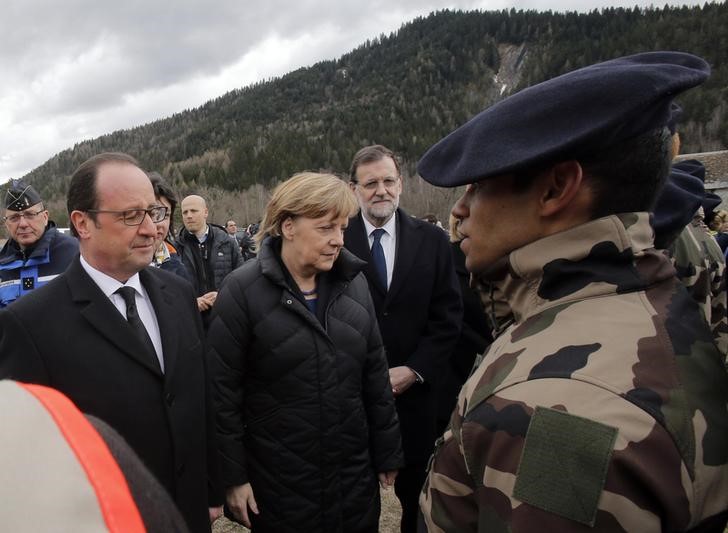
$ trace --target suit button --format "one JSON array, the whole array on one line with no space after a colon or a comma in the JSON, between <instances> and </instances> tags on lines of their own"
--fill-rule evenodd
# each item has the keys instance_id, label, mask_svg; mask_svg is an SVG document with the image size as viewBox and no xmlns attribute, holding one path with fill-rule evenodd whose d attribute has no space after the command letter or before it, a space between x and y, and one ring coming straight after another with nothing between
<instances>
[{"instance_id":1,"label":"suit button","mask_svg":"<svg viewBox=\"0 0 728 533\"><path fill-rule=\"evenodd\" d=\"M174 402L175 397L173 393L166 393L165 396L165 401L168 406L172 406L172 405Z\"/></svg>"},{"instance_id":2,"label":"suit button","mask_svg":"<svg viewBox=\"0 0 728 533\"><path fill-rule=\"evenodd\" d=\"M183 474L185 470L185 466L184 463L182 463L178 465L176 469L176 473L178 477L182 475Z\"/></svg>"},{"instance_id":3,"label":"suit button","mask_svg":"<svg viewBox=\"0 0 728 533\"><path fill-rule=\"evenodd\" d=\"M388 312L383 312L383 316L387 317L388 316Z\"/></svg>"}]
</instances>

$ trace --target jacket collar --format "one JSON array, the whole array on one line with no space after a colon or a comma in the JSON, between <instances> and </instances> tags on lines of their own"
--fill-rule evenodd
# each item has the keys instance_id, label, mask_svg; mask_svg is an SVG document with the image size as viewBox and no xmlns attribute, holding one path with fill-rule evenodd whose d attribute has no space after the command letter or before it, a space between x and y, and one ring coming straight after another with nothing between
<instances>
[{"instance_id":1,"label":"jacket collar","mask_svg":"<svg viewBox=\"0 0 728 533\"><path fill-rule=\"evenodd\" d=\"M280 261L281 237L276 237L268 236L263 240L257 257L260 264L262 273L277 284L288 288ZM366 263L344 248L342 248L330 272L331 278L345 282L351 281L365 267Z\"/></svg>"},{"instance_id":2,"label":"jacket collar","mask_svg":"<svg viewBox=\"0 0 728 533\"><path fill-rule=\"evenodd\" d=\"M300 298L290 296L299 293L289 285L289 276L284 271L284 266L280 258L281 238L268 236L262 241L257 258L263 276L282 289L280 300L282 306L288 307L306 321L316 331L326 336L325 324L320 323L318 318L311 313ZM345 288L346 284L358 274L366 264L347 250L342 248L338 257L331 271L324 272L319 283L320 291L319 298L324 298L324 304L319 299L319 305L329 305ZM328 309L323 313L328 314Z\"/></svg>"},{"instance_id":3,"label":"jacket collar","mask_svg":"<svg viewBox=\"0 0 728 533\"><path fill-rule=\"evenodd\" d=\"M531 243L510 253L477 278L481 290L486 287L483 297L487 310L498 312L497 322L502 323L507 314L519 322L545 309L567 304L587 298L643 290L649 285L674 276L674 270L668 258L653 248L653 230L649 222L649 213L643 212L619 214L597 219Z\"/></svg>"},{"instance_id":4,"label":"jacket collar","mask_svg":"<svg viewBox=\"0 0 728 533\"><path fill-rule=\"evenodd\" d=\"M41 237L30 250L26 249L25 253L20 248L17 242L13 239L8 240L0 252L0 265L4 265L17 260L21 260L25 261L33 257L44 257L48 252L52 239L57 234L57 230L54 225L48 224Z\"/></svg>"}]
</instances>

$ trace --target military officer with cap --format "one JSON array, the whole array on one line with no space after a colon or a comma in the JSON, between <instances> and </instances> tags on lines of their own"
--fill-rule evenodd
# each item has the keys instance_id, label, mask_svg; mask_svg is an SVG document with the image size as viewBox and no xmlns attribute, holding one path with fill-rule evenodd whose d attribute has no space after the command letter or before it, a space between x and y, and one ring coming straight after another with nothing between
<instances>
[{"instance_id":1,"label":"military officer with cap","mask_svg":"<svg viewBox=\"0 0 728 533\"><path fill-rule=\"evenodd\" d=\"M5 307L25 294L46 283L66 270L72 259L79 254L78 240L60 233L50 219L48 212L44 207L40 196L35 189L19 180L11 180L6 193L4 222L9 238L0 252L0 307Z\"/></svg>"},{"instance_id":2,"label":"military officer with cap","mask_svg":"<svg viewBox=\"0 0 728 533\"><path fill-rule=\"evenodd\" d=\"M683 52L651 52L620 58L583 68L526 89L488 108L429 149L417 166L422 178L438 186L469 185L452 210L460 221L467 267L498 302L509 307L510 320L462 389L449 428L437 445L420 501L428 531L641 531L723 531L728 514L728 380L710 330L697 305L677 279L669 258L654 248L649 212L669 170L671 142L666 126L674 96L707 80L710 68L702 59Z\"/></svg>"}]
</instances>

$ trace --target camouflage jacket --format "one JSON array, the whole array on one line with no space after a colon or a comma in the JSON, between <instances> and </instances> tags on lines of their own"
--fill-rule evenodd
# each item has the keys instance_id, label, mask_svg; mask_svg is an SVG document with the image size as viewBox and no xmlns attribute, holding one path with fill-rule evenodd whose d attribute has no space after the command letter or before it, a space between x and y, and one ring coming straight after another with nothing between
<instances>
[{"instance_id":1,"label":"camouflage jacket","mask_svg":"<svg viewBox=\"0 0 728 533\"><path fill-rule=\"evenodd\" d=\"M726 522L719 514L728 509L728 378L710 332L695 303L675 276L670 260L652 247L652 233L647 213L633 213L599 219L532 243L511 253L487 273L487 282L494 283L510 304L513 323L496 339L462 389L447 432L437 445L420 501L429 531L514 531L627 531L631 532L684 531L711 519Z\"/></svg>"},{"instance_id":2,"label":"camouflage jacket","mask_svg":"<svg viewBox=\"0 0 728 533\"><path fill-rule=\"evenodd\" d=\"M702 217L697 216L679 235L668 251L673 261L678 277L686 287L691 295L698 303L707 321L710 325L715 341L724 357L728 351L728 319L726 312L725 258L719 246L702 221Z\"/></svg>"}]
</instances>

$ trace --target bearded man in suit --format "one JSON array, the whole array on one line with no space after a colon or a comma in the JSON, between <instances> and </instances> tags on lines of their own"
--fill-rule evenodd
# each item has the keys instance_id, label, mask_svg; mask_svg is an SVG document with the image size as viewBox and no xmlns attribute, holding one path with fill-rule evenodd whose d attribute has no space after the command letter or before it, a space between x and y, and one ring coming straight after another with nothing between
<instances>
[{"instance_id":1,"label":"bearded man in suit","mask_svg":"<svg viewBox=\"0 0 728 533\"><path fill-rule=\"evenodd\" d=\"M350 173L350 183L362 211L350 221L344 237L346 248L368 263L364 270L370 289L388 358L390 379L399 418L406 464L395 481L395 492L403 507L401 532L416 532L419 494L426 476L426 466L436 438L436 397L434 385L442 373L458 339L462 318L462 302L448 240L444 231L436 226L411 217L398 206L403 182L394 152L381 145L372 145L361 149L354 157Z\"/></svg>"}]
</instances>

